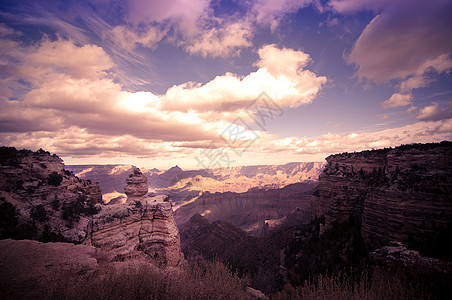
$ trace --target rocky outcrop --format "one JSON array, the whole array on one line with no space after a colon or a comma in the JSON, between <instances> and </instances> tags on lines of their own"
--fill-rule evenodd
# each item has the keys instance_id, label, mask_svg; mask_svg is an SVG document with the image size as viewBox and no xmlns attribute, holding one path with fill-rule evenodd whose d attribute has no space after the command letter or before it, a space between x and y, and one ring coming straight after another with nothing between
<instances>
[{"instance_id":1,"label":"rocky outcrop","mask_svg":"<svg viewBox=\"0 0 452 300\"><path fill-rule=\"evenodd\" d=\"M394 241L389 243L389 245L378 249L370 253L371 260L378 265L388 267L398 266L409 267L413 267L425 269L430 269L437 273L443 273L452 274L452 262L421 256L417 250L410 250L401 242L396 242Z\"/></svg>"},{"instance_id":2,"label":"rocky outcrop","mask_svg":"<svg viewBox=\"0 0 452 300\"><path fill-rule=\"evenodd\" d=\"M0 238L34 239L46 242L53 241L68 241L80 243L84 241L89 217L101 208L102 196L98 185L88 180L81 180L70 172L64 169L63 161L57 156L43 150L35 152L28 150L17 150L11 147L0 147Z\"/></svg>"},{"instance_id":3,"label":"rocky outcrop","mask_svg":"<svg viewBox=\"0 0 452 300\"><path fill-rule=\"evenodd\" d=\"M443 142L439 144L418 144L402 146L394 149L386 149L334 155L327 158L327 165L324 171L320 176L317 197L313 201L313 209L317 216L325 215L325 229L331 228L334 222L343 223L350 215L358 216L362 221L362 235L368 245L375 247L381 247L392 241L401 241L407 243L410 248L420 249L424 247L430 247L441 239L441 232L451 225L452 215L452 142Z\"/></svg>"},{"instance_id":4,"label":"rocky outcrop","mask_svg":"<svg viewBox=\"0 0 452 300\"><path fill-rule=\"evenodd\" d=\"M124 191L127 196L127 200L128 202L132 202L141 198L147 194L148 190L147 178L142 174L139 168L134 167L133 169L133 173L129 175L129 176L126 180L126 186L124 187Z\"/></svg>"},{"instance_id":5,"label":"rocky outcrop","mask_svg":"<svg viewBox=\"0 0 452 300\"><path fill-rule=\"evenodd\" d=\"M180 248L180 235L173 216L172 204L167 196L163 195L151 197L147 196L148 189L147 180L138 168L134 168L132 174L127 178L124 190L127 195L127 202L107 206L98 214L94 216L89 226L87 244L96 246L110 253L114 260L120 261L133 258L144 258L160 267L175 267L180 263L182 258Z\"/></svg>"},{"instance_id":6,"label":"rocky outcrop","mask_svg":"<svg viewBox=\"0 0 452 300\"><path fill-rule=\"evenodd\" d=\"M114 256L114 260L124 260L139 257L143 257L149 260L155 265L164 267L169 266L173 267L178 265L182 259L180 249L180 236L173 217L171 202L165 200L165 196L156 196L143 198L133 203L118 204L105 207L99 214L94 217L89 229L89 237L86 243L100 248L109 252Z\"/></svg>"}]
</instances>

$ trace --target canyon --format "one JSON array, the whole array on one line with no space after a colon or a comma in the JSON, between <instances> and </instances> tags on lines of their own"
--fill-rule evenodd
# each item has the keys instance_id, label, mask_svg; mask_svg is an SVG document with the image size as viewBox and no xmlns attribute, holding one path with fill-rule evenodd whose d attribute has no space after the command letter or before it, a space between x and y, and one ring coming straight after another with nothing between
<instances>
[{"instance_id":1,"label":"canyon","mask_svg":"<svg viewBox=\"0 0 452 300\"><path fill-rule=\"evenodd\" d=\"M340 274L341 270L373 271L377 268L418 268L422 274L450 280L452 272L452 197L452 143L415 144L377 150L329 155L326 165L319 163L294 163L281 166L258 166L222 169L185 171L176 166L166 171L140 169L125 165L103 166L72 166L78 176L66 169L61 159L43 150L35 152L5 147L0 148L0 254L3 258L17 255L13 252L29 248L40 255L46 251L55 256L58 251L79 252L80 263L63 257L55 263L76 273L95 274L102 264L109 270L139 263L166 270L179 270L187 267L187 261L219 260L226 263L243 277L247 284L268 294L280 291L285 284L299 285L318 274ZM101 197L114 192L121 195L108 201ZM108 193L102 192L96 179L101 180ZM7 265L9 272L14 273L14 267Z\"/></svg>"}]
</instances>

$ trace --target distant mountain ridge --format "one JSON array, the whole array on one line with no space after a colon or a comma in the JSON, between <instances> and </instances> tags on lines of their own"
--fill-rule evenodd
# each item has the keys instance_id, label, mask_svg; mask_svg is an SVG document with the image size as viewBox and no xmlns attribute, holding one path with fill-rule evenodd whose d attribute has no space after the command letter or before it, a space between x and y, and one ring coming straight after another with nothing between
<instances>
[{"instance_id":1,"label":"distant mountain ridge","mask_svg":"<svg viewBox=\"0 0 452 300\"><path fill-rule=\"evenodd\" d=\"M317 181L319 175L322 171L324 167L324 162L294 162L283 165L267 165L245 166L226 168L191 170L184 171L177 165L165 171L161 171L155 168L150 170L144 168L140 168L143 174L147 177L150 188L150 191L158 194L164 191L170 190L200 190L212 192L245 192L251 188L260 187L266 187L279 188L294 183L306 181ZM99 182L103 195L114 193L124 194L124 184L125 180L132 169L132 165L69 165L65 167L81 179L89 179L94 182Z\"/></svg>"}]
</instances>

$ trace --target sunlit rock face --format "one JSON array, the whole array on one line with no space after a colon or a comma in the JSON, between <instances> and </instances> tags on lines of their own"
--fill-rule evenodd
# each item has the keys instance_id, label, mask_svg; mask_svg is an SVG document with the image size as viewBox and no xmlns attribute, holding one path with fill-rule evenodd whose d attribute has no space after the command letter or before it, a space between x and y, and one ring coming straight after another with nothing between
<instances>
[{"instance_id":1,"label":"sunlit rock face","mask_svg":"<svg viewBox=\"0 0 452 300\"><path fill-rule=\"evenodd\" d=\"M147 178L142 174L139 168L134 168L133 171L126 180L126 186L124 187L124 191L127 196L127 202L131 202L144 196L147 194L148 190Z\"/></svg>"},{"instance_id":2,"label":"sunlit rock face","mask_svg":"<svg viewBox=\"0 0 452 300\"><path fill-rule=\"evenodd\" d=\"M146 196L147 188L146 179L136 168L133 174L127 180L126 192L129 196L126 203L106 206L99 214L95 215L88 229L88 235L87 244L103 249L113 255L113 259L119 261L136 258L144 258L150 261L155 265L161 267L173 267L178 266L182 258L180 247L180 235L173 216L172 204L166 195L151 197ZM146 193L143 185L146 184Z\"/></svg>"},{"instance_id":3,"label":"sunlit rock face","mask_svg":"<svg viewBox=\"0 0 452 300\"><path fill-rule=\"evenodd\" d=\"M419 144L403 146L393 149L388 149L333 155L327 158L327 165L319 179L318 196L313 202L313 208L317 216L325 215L325 229L330 228L334 222L344 222L351 214L362 218L362 236L369 245L379 247L387 244L391 241L401 241L405 243L411 248L421 248L439 242L441 230L451 225L452 215L452 143L448 142L437 144Z\"/></svg>"}]
</instances>

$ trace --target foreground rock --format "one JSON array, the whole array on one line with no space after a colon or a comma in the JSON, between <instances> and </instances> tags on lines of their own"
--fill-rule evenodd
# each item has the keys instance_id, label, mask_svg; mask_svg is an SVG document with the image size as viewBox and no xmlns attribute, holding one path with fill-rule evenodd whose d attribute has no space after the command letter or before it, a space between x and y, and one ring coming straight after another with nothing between
<instances>
[{"instance_id":1,"label":"foreground rock","mask_svg":"<svg viewBox=\"0 0 452 300\"><path fill-rule=\"evenodd\" d=\"M124 190L128 197L126 203L111 205L106 206L99 214L95 215L89 225L86 243L102 249L110 253L115 261L121 261L138 258L144 258L160 267L174 267L178 266L182 258L180 247L180 235L173 216L172 204L168 197L164 195L150 197L146 195L148 190L147 179L138 168L134 168L132 174L127 178Z\"/></svg>"}]
</instances>

